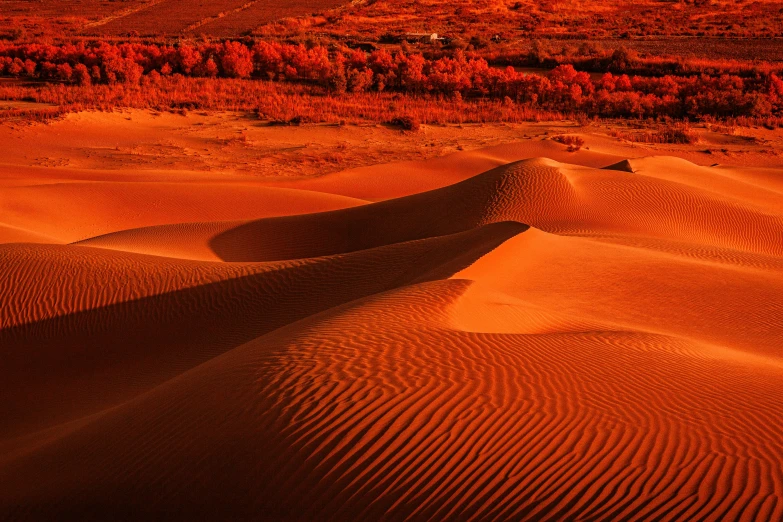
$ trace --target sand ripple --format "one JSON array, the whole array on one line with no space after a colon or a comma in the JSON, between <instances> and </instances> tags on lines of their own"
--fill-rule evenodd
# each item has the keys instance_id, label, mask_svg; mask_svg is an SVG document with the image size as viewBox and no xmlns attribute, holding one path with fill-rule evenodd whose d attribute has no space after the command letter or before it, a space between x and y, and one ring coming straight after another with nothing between
<instances>
[{"instance_id":1,"label":"sand ripple","mask_svg":"<svg viewBox=\"0 0 783 522\"><path fill-rule=\"evenodd\" d=\"M779 520L783 518L783 194L778 174L757 169L705 168L671 158L645 158L598 169L539 158L507 164L443 188L373 203L313 193L220 184L221 206L199 221L193 209L143 211L145 193L183 197L168 183L123 196L141 211L119 217L109 203L121 186L90 185L90 202L71 185L24 187L3 196L16 202L13 224L0 226L11 240L0 247L0 519L18 520L67 519L472 520ZM35 212L33 193L76 207L90 203L66 234ZM186 196L210 207L217 199L189 183ZM267 212L252 208L254 196L276 206ZM224 207L227 193L242 199L236 208ZM293 199L290 213L276 197Z\"/></svg>"}]
</instances>

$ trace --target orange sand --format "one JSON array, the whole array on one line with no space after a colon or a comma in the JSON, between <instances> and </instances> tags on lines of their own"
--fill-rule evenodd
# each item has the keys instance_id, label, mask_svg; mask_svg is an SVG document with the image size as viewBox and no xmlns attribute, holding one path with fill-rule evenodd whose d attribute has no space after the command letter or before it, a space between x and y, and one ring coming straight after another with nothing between
<instances>
[{"instance_id":1,"label":"orange sand","mask_svg":"<svg viewBox=\"0 0 783 522\"><path fill-rule=\"evenodd\" d=\"M83 166L40 167L0 164L0 519L463 520L782 520L783 512L783 182L779 169L698 165L680 158L659 156L624 158L616 149L567 154L562 146L546 142L560 160L530 157L531 146L513 144L421 162L363 168L313 179L280 180L197 171L115 170Z\"/></svg>"}]
</instances>

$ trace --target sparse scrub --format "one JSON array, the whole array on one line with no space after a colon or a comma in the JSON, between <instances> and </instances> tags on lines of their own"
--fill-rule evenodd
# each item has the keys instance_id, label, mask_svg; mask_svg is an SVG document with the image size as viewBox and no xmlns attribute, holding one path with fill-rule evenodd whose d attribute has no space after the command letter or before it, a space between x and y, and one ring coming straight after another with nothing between
<instances>
[{"instance_id":1,"label":"sparse scrub","mask_svg":"<svg viewBox=\"0 0 783 522\"><path fill-rule=\"evenodd\" d=\"M735 135L738 127L734 124L726 123L727 124L715 123L708 123L708 129L713 132L726 135Z\"/></svg>"},{"instance_id":2,"label":"sparse scrub","mask_svg":"<svg viewBox=\"0 0 783 522\"><path fill-rule=\"evenodd\" d=\"M73 110L78 110L80 106L64 107L24 108L18 108L4 109L0 108L0 122L9 121L35 122L46 123L60 118Z\"/></svg>"},{"instance_id":3,"label":"sparse scrub","mask_svg":"<svg viewBox=\"0 0 783 522\"><path fill-rule=\"evenodd\" d=\"M618 131L612 131L611 135L616 138L626 141L637 143L660 144L694 144L698 142L698 135L686 124L668 124L652 131L634 131L630 132Z\"/></svg>"},{"instance_id":4,"label":"sparse scrub","mask_svg":"<svg viewBox=\"0 0 783 522\"><path fill-rule=\"evenodd\" d=\"M114 85L20 84L14 85L0 84L0 99L23 100L56 105L64 112L86 109L109 110L119 107L141 108L161 111L176 110L183 107L193 110L222 110L255 112L259 119L283 124L310 123L378 123L389 122L397 116L410 116L425 124L502 122L549 121L565 119L570 114L520 105L506 106L500 100L478 99L463 103L435 95L405 96L389 92L365 92L334 96L324 96L320 87L309 85L234 79L194 78L174 76L160 78L155 84L144 80L138 85L118 84Z\"/></svg>"}]
</instances>

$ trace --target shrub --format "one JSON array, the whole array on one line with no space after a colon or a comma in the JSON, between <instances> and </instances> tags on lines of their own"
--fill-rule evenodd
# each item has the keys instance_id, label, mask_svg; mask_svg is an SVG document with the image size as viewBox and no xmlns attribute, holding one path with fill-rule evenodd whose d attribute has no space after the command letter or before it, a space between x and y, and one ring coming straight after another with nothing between
<instances>
[{"instance_id":1,"label":"shrub","mask_svg":"<svg viewBox=\"0 0 783 522\"><path fill-rule=\"evenodd\" d=\"M404 131L416 131L420 130L420 124L419 120L413 117L408 115L400 116L394 118L390 121L390 125L401 128Z\"/></svg>"},{"instance_id":2,"label":"shrub","mask_svg":"<svg viewBox=\"0 0 783 522\"><path fill-rule=\"evenodd\" d=\"M575 152L579 150L584 146L585 142L582 138L578 136L568 135L559 135L552 138L555 141L568 146L568 152Z\"/></svg>"},{"instance_id":3,"label":"shrub","mask_svg":"<svg viewBox=\"0 0 783 522\"><path fill-rule=\"evenodd\" d=\"M667 126L657 132L657 137L661 140L660 143L675 144L693 144L698 141L698 137L695 132L693 132L687 124L676 124L674 125Z\"/></svg>"}]
</instances>

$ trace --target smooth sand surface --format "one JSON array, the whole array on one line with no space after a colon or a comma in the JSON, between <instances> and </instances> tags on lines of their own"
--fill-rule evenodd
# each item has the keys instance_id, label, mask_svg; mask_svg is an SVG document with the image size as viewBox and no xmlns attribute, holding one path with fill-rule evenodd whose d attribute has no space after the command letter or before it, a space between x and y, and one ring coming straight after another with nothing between
<instances>
[{"instance_id":1,"label":"smooth sand surface","mask_svg":"<svg viewBox=\"0 0 783 522\"><path fill-rule=\"evenodd\" d=\"M119 169L75 164L64 166L0 166L0 520L782 520L783 505L783 176L779 169L750 166L701 166L682 158L649 154L624 157L611 149L566 153L563 145L547 142L502 145L423 161L370 166L312 179L281 180L197 170Z\"/></svg>"}]
</instances>

